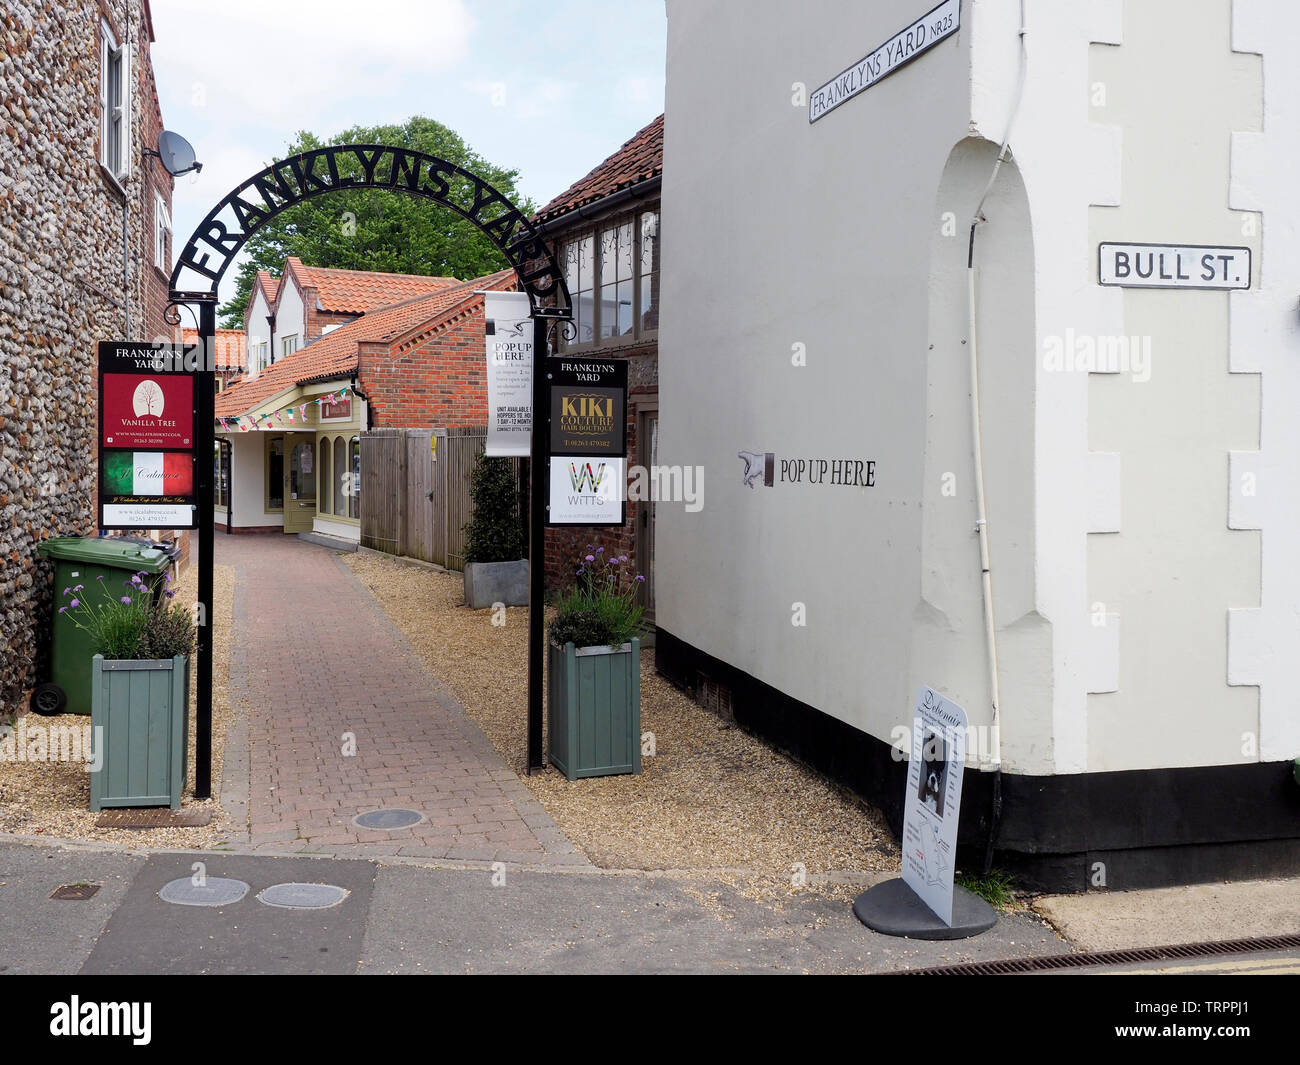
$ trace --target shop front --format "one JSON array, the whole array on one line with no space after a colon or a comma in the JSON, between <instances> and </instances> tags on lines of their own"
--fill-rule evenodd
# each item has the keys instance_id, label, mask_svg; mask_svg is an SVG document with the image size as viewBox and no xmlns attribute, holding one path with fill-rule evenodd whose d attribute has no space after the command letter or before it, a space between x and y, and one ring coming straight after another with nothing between
<instances>
[{"instance_id":1,"label":"shop front","mask_svg":"<svg viewBox=\"0 0 1300 1065\"><path fill-rule=\"evenodd\" d=\"M360 438L366 402L337 380L296 387L232 418L219 416L215 451L216 526L229 532L282 532L286 534L317 533L356 542L360 539Z\"/></svg>"}]
</instances>

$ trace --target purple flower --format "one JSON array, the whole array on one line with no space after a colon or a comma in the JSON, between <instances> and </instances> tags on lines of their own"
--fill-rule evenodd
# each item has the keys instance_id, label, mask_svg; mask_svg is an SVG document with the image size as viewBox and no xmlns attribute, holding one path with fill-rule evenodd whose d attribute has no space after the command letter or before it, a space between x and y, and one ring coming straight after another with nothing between
<instances>
[{"instance_id":1,"label":"purple flower","mask_svg":"<svg viewBox=\"0 0 1300 1065\"><path fill-rule=\"evenodd\" d=\"M96 579L100 581L102 581L105 579L105 575L101 574L102 575L97 575Z\"/></svg>"},{"instance_id":2,"label":"purple flower","mask_svg":"<svg viewBox=\"0 0 1300 1065\"><path fill-rule=\"evenodd\" d=\"M637 575L636 580L643 583L645 581L645 577L642 575Z\"/></svg>"},{"instance_id":3,"label":"purple flower","mask_svg":"<svg viewBox=\"0 0 1300 1065\"><path fill-rule=\"evenodd\" d=\"M73 592L78 592L83 591L84 585L79 584L73 588Z\"/></svg>"},{"instance_id":4,"label":"purple flower","mask_svg":"<svg viewBox=\"0 0 1300 1065\"><path fill-rule=\"evenodd\" d=\"M581 575L586 571L582 568L580 568L576 571L577 575Z\"/></svg>"},{"instance_id":5,"label":"purple flower","mask_svg":"<svg viewBox=\"0 0 1300 1065\"><path fill-rule=\"evenodd\" d=\"M165 597L169 599L174 597L175 592L169 589L165 591Z\"/></svg>"},{"instance_id":6,"label":"purple flower","mask_svg":"<svg viewBox=\"0 0 1300 1065\"><path fill-rule=\"evenodd\" d=\"M597 549L597 554L599 554L603 553L604 549L605 548L601 547Z\"/></svg>"},{"instance_id":7,"label":"purple flower","mask_svg":"<svg viewBox=\"0 0 1300 1065\"><path fill-rule=\"evenodd\" d=\"M74 597L68 605L69 607L74 609L78 607L80 604L78 599Z\"/></svg>"},{"instance_id":8,"label":"purple flower","mask_svg":"<svg viewBox=\"0 0 1300 1065\"><path fill-rule=\"evenodd\" d=\"M68 607L67 606L63 606L59 608L58 613L62 614L63 613L67 611Z\"/></svg>"},{"instance_id":9,"label":"purple flower","mask_svg":"<svg viewBox=\"0 0 1300 1065\"><path fill-rule=\"evenodd\" d=\"M123 604L130 605L132 601L129 596L123 596L120 600Z\"/></svg>"},{"instance_id":10,"label":"purple flower","mask_svg":"<svg viewBox=\"0 0 1300 1065\"><path fill-rule=\"evenodd\" d=\"M589 562L593 562L596 560L594 555L589 554L585 556L585 561Z\"/></svg>"},{"instance_id":11,"label":"purple flower","mask_svg":"<svg viewBox=\"0 0 1300 1065\"><path fill-rule=\"evenodd\" d=\"M71 594L72 590L66 586L63 592L63 595L67 596Z\"/></svg>"}]
</instances>

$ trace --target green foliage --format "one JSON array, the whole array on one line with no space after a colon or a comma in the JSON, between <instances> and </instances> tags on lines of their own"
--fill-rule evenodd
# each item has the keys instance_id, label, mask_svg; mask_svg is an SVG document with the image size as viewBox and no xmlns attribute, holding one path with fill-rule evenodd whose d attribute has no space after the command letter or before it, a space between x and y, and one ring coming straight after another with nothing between
<instances>
[{"instance_id":1,"label":"green foliage","mask_svg":"<svg viewBox=\"0 0 1300 1065\"><path fill-rule=\"evenodd\" d=\"M603 547L588 544L582 563L576 571L574 587L559 600L556 613L550 625L550 639L559 646L571 642L579 647L602 646L617 647L637 636L645 610L637 602L638 585L644 582L644 577L633 573L628 565L628 556L607 555Z\"/></svg>"},{"instance_id":2,"label":"green foliage","mask_svg":"<svg viewBox=\"0 0 1300 1065\"><path fill-rule=\"evenodd\" d=\"M489 457L480 452L472 471L470 492L473 509L471 521L464 527L466 534L465 561L477 563L515 561L523 556L523 539L518 510L518 484L510 460L499 457Z\"/></svg>"},{"instance_id":3,"label":"green foliage","mask_svg":"<svg viewBox=\"0 0 1300 1065\"><path fill-rule=\"evenodd\" d=\"M179 605L168 605L174 593L167 589L161 602L155 602L146 571L141 571L121 583L120 592L101 576L91 590L80 584L63 590L64 605L59 607L59 614L68 613L73 624L88 633L93 651L111 660L161 659L191 654L194 644L194 628L189 611Z\"/></svg>"},{"instance_id":4,"label":"green foliage","mask_svg":"<svg viewBox=\"0 0 1300 1065\"><path fill-rule=\"evenodd\" d=\"M999 870L993 870L986 874L960 874L955 877L955 883L978 895L994 907L1001 910L1009 909L1014 900L1014 888L1010 874Z\"/></svg>"},{"instance_id":5,"label":"green foliage","mask_svg":"<svg viewBox=\"0 0 1300 1065\"><path fill-rule=\"evenodd\" d=\"M223 327L240 328L259 268L278 276L288 256L297 256L310 266L455 277L465 281L507 267L506 259L474 224L435 203L415 196L383 190L339 190L290 207L263 226L244 246L247 257L238 270L236 295L221 308ZM518 171L495 166L478 155L453 130L429 118L414 116L402 124L349 128L326 142L304 130L287 146L285 157L323 147L330 143L369 143L411 148L453 162L486 181L528 216L536 208L528 199L519 200L516 188ZM341 157L339 175L361 172L360 164Z\"/></svg>"}]
</instances>

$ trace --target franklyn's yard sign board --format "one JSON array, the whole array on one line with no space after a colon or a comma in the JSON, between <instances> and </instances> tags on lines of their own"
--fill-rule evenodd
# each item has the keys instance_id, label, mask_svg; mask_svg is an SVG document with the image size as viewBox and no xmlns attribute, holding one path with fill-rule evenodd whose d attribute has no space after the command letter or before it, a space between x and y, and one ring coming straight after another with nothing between
<instances>
[{"instance_id":1,"label":"franklyn's yard sign board","mask_svg":"<svg viewBox=\"0 0 1300 1065\"><path fill-rule=\"evenodd\" d=\"M902 879L945 924L952 925L954 868L968 723L966 713L961 707L926 686L917 692L914 710L902 840Z\"/></svg>"},{"instance_id":2,"label":"franklyn's yard sign board","mask_svg":"<svg viewBox=\"0 0 1300 1065\"><path fill-rule=\"evenodd\" d=\"M525 292L484 292L488 399L488 424L485 452L487 456L530 456L532 413L533 325L528 297Z\"/></svg>"},{"instance_id":3,"label":"franklyn's yard sign board","mask_svg":"<svg viewBox=\"0 0 1300 1065\"><path fill-rule=\"evenodd\" d=\"M194 456L194 375L185 355L197 350L143 343L108 341L99 344L99 527L112 529L197 528Z\"/></svg>"},{"instance_id":4,"label":"franklyn's yard sign board","mask_svg":"<svg viewBox=\"0 0 1300 1065\"><path fill-rule=\"evenodd\" d=\"M1155 288L1185 288L1210 290L1249 289L1251 284L1251 251L1248 247L1185 245L1108 242L1099 244L1099 283L1104 286Z\"/></svg>"},{"instance_id":5,"label":"franklyn's yard sign board","mask_svg":"<svg viewBox=\"0 0 1300 1065\"><path fill-rule=\"evenodd\" d=\"M946 38L956 33L960 25L960 0L945 0L811 93L809 100L809 123L815 122L843 103L873 86Z\"/></svg>"},{"instance_id":6,"label":"franklyn's yard sign board","mask_svg":"<svg viewBox=\"0 0 1300 1065\"><path fill-rule=\"evenodd\" d=\"M576 359L555 358L546 361L549 393L550 480L548 523L552 525L622 525L625 519L627 432L627 363L623 360Z\"/></svg>"}]
</instances>

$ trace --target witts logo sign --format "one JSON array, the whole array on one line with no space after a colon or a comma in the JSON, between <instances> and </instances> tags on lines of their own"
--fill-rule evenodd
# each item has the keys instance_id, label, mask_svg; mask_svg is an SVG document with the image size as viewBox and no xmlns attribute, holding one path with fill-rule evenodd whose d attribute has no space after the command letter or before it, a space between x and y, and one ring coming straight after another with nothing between
<instances>
[{"instance_id":1,"label":"witts logo sign","mask_svg":"<svg viewBox=\"0 0 1300 1065\"><path fill-rule=\"evenodd\" d=\"M599 493L602 481L604 480L608 464L602 461L593 468L593 463L578 463L570 462L568 465L571 490L576 493L590 492L594 494Z\"/></svg>"},{"instance_id":2,"label":"witts logo sign","mask_svg":"<svg viewBox=\"0 0 1300 1065\"><path fill-rule=\"evenodd\" d=\"M624 520L625 478L625 459L614 459L553 457L551 461L548 523L556 524L620 525Z\"/></svg>"}]
</instances>

